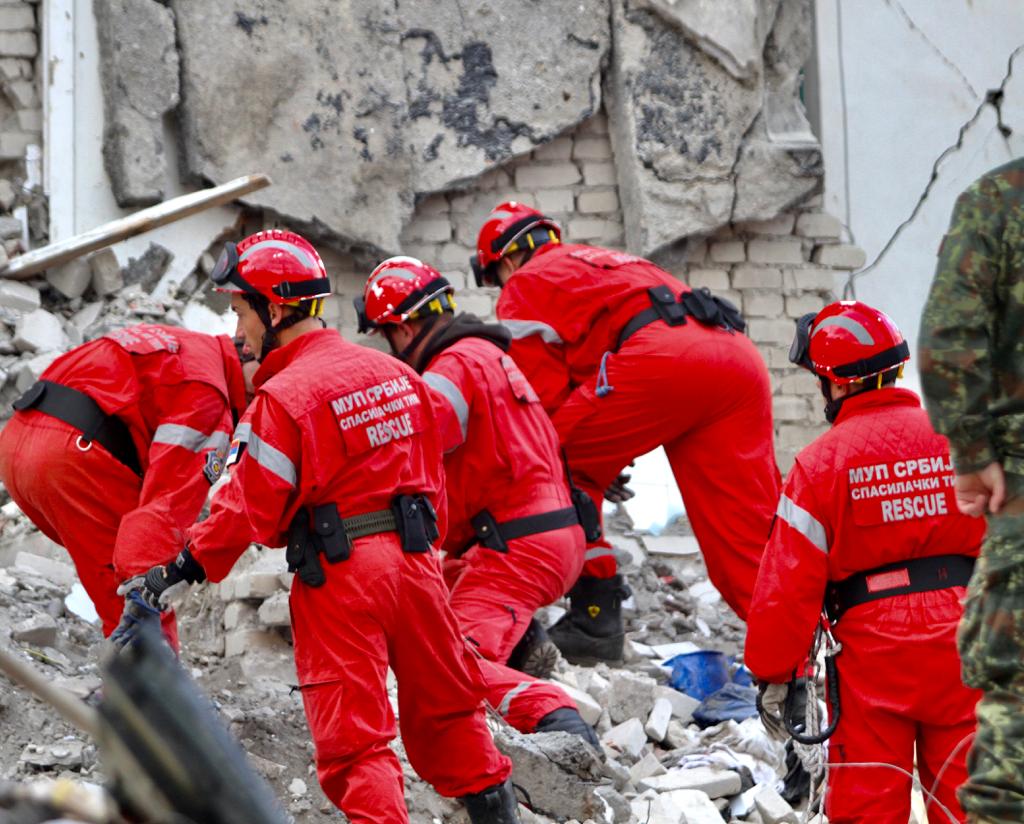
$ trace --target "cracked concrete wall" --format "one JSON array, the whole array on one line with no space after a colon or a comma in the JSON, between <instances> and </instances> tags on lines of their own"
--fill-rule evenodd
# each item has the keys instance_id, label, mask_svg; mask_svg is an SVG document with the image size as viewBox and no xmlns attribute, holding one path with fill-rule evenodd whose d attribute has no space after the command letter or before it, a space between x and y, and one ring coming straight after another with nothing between
<instances>
[{"instance_id":1,"label":"cracked concrete wall","mask_svg":"<svg viewBox=\"0 0 1024 824\"><path fill-rule=\"evenodd\" d=\"M847 2L817 0L817 62L820 133L826 166L825 208L847 225L848 233L865 251L870 265L904 222L910 220L877 266L855 282L856 296L889 312L909 338L914 353L921 311L933 276L937 251L958 192L984 172L1024 153L1024 54L1019 54L1007 80L1009 55L1024 43L1024 17L1018 0L973 0L969 3L936 3L925 0L869 0L853 10ZM1003 88L999 110L984 102L989 91ZM957 145L959 129L972 120L958 148L952 148L933 171L942 153ZM917 386L916 359L912 359L907 384Z\"/></svg>"}]
</instances>

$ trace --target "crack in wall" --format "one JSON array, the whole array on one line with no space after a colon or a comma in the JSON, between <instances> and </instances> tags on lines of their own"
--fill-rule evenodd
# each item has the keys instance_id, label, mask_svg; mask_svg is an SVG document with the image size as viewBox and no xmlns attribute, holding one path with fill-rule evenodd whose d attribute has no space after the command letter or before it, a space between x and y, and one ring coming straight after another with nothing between
<instances>
[{"instance_id":1,"label":"crack in wall","mask_svg":"<svg viewBox=\"0 0 1024 824\"><path fill-rule=\"evenodd\" d=\"M971 95L972 99L976 99L980 96L964 73L938 46L911 17L899 0L885 0L888 5L895 8L908 26L910 30L914 31L927 45L960 79Z\"/></svg>"},{"instance_id":2,"label":"crack in wall","mask_svg":"<svg viewBox=\"0 0 1024 824\"><path fill-rule=\"evenodd\" d=\"M988 90L972 116L960 126L955 142L946 148L934 161L929 179L908 217L898 225L872 262L857 272L851 272L843 289L843 299L856 299L856 280L876 268L892 248L903 231L914 222L938 179L940 166L946 158L961 148L967 133L980 118L987 107L992 106L996 112L998 126L1003 137L1007 138L1012 131L1002 120L1001 106L1005 96L1005 89L1013 73L1014 62L1019 55L1024 52L1024 43L1012 51L1008 59L1006 72L997 88Z\"/></svg>"}]
</instances>

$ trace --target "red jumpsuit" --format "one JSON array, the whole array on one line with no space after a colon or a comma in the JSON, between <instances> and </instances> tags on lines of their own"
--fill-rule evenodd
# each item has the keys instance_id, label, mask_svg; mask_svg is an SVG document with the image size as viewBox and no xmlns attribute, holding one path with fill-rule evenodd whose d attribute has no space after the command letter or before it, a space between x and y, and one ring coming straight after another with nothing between
<instances>
[{"instance_id":1,"label":"red jumpsuit","mask_svg":"<svg viewBox=\"0 0 1024 824\"><path fill-rule=\"evenodd\" d=\"M355 539L349 559L331 565L323 560L326 584L312 588L295 576L290 602L297 674L316 751L319 780L326 794L354 822L408 822L399 761L388 745L395 733L395 719L386 689L386 672L390 665L399 683L398 703L404 744L413 768L443 795L460 797L501 783L510 773L510 761L496 751L484 721L484 687L476 657L460 635L448 602L436 553L405 553L395 531ZM411 369L387 355L345 342L335 330L315 330L268 354L255 376L257 394L248 417L251 426L246 447L225 486L214 496L209 517L190 531L191 552L213 582L222 580L251 541L281 547L297 510L334 502L343 518L388 509L397 494L426 494L444 517L441 450L429 390Z\"/></svg>"},{"instance_id":2,"label":"red jumpsuit","mask_svg":"<svg viewBox=\"0 0 1024 824\"><path fill-rule=\"evenodd\" d=\"M977 557L985 522L958 514L953 493L953 473L947 440L935 433L916 395L904 389L884 388L846 398L833 428L801 452L788 476L757 581L748 623L745 662L760 680L784 683L805 659L822 608L827 582L911 558L955 554ZM974 706L981 694L962 685L955 633L962 611L963 586L894 596L851 607L836 624L834 634L843 647L837 658L841 704L839 725L829 744L829 762L882 762L913 771L915 746L922 786L930 790L941 770L936 796L963 820L954 789L965 780L966 742L943 771L950 753L975 730ZM826 813L831 824L906 824L910 815L911 778L894 770L882 768L837 767L830 771ZM929 808L930 822L949 822L935 805Z\"/></svg>"},{"instance_id":3,"label":"red jumpsuit","mask_svg":"<svg viewBox=\"0 0 1024 824\"><path fill-rule=\"evenodd\" d=\"M561 707L576 707L573 701L556 686L502 666L525 631L535 611L561 597L573 585L583 565L584 539L580 526L565 527L510 540L507 554L479 545L470 520L486 508L498 523L571 507L556 434L535 393L512 359L492 341L476 335L459 338L430 360L422 378L433 389L445 453L444 463L448 504L448 533L443 546L452 560L446 563L446 575L452 587L450 602L463 633L494 666L483 665L489 689L488 699L517 729L532 733L543 716ZM444 331L486 329L485 325L461 315Z\"/></svg>"},{"instance_id":4,"label":"red jumpsuit","mask_svg":"<svg viewBox=\"0 0 1024 824\"><path fill-rule=\"evenodd\" d=\"M574 482L590 494L600 511L604 491L631 459L663 445L714 584L738 615L744 618L779 491L779 474L775 463L769 376L762 358L747 336L702 325L691 317L684 326L669 327L660 320L637 331L614 353L620 332L635 315L651 306L648 288L666 284L676 296L688 290L686 286L650 262L627 254L587 246L544 244L503 288L495 311L514 338L510 352L536 390L553 421L572 468ZM617 567L607 542L588 548L584 575L611 578Z\"/></svg>"},{"instance_id":5,"label":"red jumpsuit","mask_svg":"<svg viewBox=\"0 0 1024 824\"><path fill-rule=\"evenodd\" d=\"M227 336L216 337L171 327L143 325L123 329L78 347L54 361L41 378L85 392L108 414L116 414L130 430L143 473L141 478L94 440L85 452L77 446L80 430L36 409L16 412L0 434L0 477L15 502L46 536L68 548L82 584L95 604L106 636L118 625L125 601L115 593L119 583L176 554L182 544L184 531L195 521L225 458L234 416L246 406L243 378L234 344ZM172 613L165 614L164 629L174 646L178 642Z\"/></svg>"}]
</instances>

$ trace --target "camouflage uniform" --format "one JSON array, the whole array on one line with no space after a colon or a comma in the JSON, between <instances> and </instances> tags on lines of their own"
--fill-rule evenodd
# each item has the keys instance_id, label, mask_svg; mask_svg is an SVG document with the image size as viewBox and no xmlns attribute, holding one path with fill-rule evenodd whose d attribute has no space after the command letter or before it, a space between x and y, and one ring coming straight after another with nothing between
<instances>
[{"instance_id":1,"label":"camouflage uniform","mask_svg":"<svg viewBox=\"0 0 1024 824\"><path fill-rule=\"evenodd\" d=\"M965 684L985 690L977 709L978 731L968 759L969 779L959 790L963 808L983 822L1024 822L1024 157L985 174L962 193L954 208L951 224L940 249L936 274L922 320L919 353L924 397L935 428L949 438L957 473L968 474L999 460L1007 476L1007 502L1003 511L988 518L988 533L969 590L959 638Z\"/></svg>"}]
</instances>

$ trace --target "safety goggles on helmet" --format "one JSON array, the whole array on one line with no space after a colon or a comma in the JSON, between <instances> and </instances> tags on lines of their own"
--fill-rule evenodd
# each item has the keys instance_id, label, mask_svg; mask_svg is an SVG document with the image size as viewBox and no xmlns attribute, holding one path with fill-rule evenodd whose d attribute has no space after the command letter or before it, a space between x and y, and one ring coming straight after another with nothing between
<instances>
[{"instance_id":1,"label":"safety goggles on helmet","mask_svg":"<svg viewBox=\"0 0 1024 824\"><path fill-rule=\"evenodd\" d=\"M353 302L357 316L357 330L359 334L368 334L380 328L379 324L369 318L366 309L366 302L364 296L359 296L353 299Z\"/></svg>"},{"instance_id":2,"label":"safety goggles on helmet","mask_svg":"<svg viewBox=\"0 0 1024 824\"><path fill-rule=\"evenodd\" d=\"M228 241L209 276L215 288L224 289L231 285L246 293L261 294L260 290L246 280L239 272L240 257L237 244ZM269 290L280 300L274 302L289 303L323 297L331 293L331 286L328 277L318 277L299 280L284 280L269 286Z\"/></svg>"},{"instance_id":3,"label":"safety goggles on helmet","mask_svg":"<svg viewBox=\"0 0 1024 824\"><path fill-rule=\"evenodd\" d=\"M811 331L817 313L811 312L800 317L796 322L796 332L790 348L788 358L791 363L813 371L813 365L809 356Z\"/></svg>"}]
</instances>

